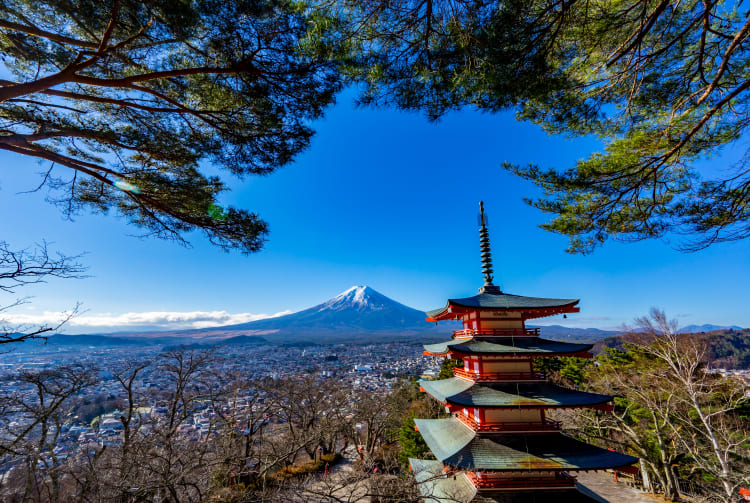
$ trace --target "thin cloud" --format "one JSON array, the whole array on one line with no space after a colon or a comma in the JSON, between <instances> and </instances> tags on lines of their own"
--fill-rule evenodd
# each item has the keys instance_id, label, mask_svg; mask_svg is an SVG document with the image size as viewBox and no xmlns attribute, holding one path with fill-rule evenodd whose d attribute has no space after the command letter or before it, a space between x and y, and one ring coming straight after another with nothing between
<instances>
[{"instance_id":1,"label":"thin cloud","mask_svg":"<svg viewBox=\"0 0 750 503\"><path fill-rule=\"evenodd\" d=\"M196 329L230 325L243 323L286 315L292 312L288 310L273 314L231 313L224 311L203 311L181 312L158 311L146 312L132 312L120 314L109 313L80 315L70 320L67 325L69 329L74 327L89 328L100 328L137 329L142 327L166 329ZM65 313L48 311L41 314L17 314L5 313L0 317L3 324L16 325L47 325L57 323L64 317Z\"/></svg>"}]
</instances>

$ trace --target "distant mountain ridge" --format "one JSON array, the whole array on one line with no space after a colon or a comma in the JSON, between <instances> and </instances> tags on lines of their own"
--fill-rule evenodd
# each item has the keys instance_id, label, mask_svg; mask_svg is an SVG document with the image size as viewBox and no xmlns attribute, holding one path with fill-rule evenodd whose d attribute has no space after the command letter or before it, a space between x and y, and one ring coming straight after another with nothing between
<instances>
[{"instance_id":1,"label":"distant mountain ridge","mask_svg":"<svg viewBox=\"0 0 750 503\"><path fill-rule=\"evenodd\" d=\"M730 326L729 328L709 331L693 332L684 332L679 336L698 340L705 344L706 348L705 359L713 367L736 369L750 369L750 329L736 329ZM644 334L625 333L596 342L592 350L596 355L604 352L605 348L624 349L626 344L635 342L644 343Z\"/></svg>"},{"instance_id":2,"label":"distant mountain ridge","mask_svg":"<svg viewBox=\"0 0 750 503\"><path fill-rule=\"evenodd\" d=\"M594 328L574 328L557 325L551 325L547 326L539 326L541 335L546 338L556 339L571 342L594 343L605 339L623 334L624 330L606 330ZM684 334L696 334L712 332L743 331L743 327L734 325L730 326L717 325L713 324L704 324L702 325L688 325L679 329L677 333ZM528 325L531 328L536 326Z\"/></svg>"},{"instance_id":3,"label":"distant mountain ridge","mask_svg":"<svg viewBox=\"0 0 750 503\"><path fill-rule=\"evenodd\" d=\"M412 340L416 342L431 342L446 339L452 330L460 328L460 324L456 322L442 323L438 326L425 322L426 314L396 301L365 285L351 287L338 295L313 307L289 314L240 324L199 329L143 332L122 332L94 335L57 335L49 339L51 344L100 346L105 345L164 344L171 345L229 343L240 343L244 340L255 343L266 342L270 344L306 342L313 343L363 342L381 340ZM593 343L620 334L622 331L604 330L593 328L574 328L557 325L539 326L542 337L570 342ZM707 331L717 325L691 325L681 330Z\"/></svg>"},{"instance_id":4,"label":"distant mountain ridge","mask_svg":"<svg viewBox=\"0 0 750 503\"><path fill-rule=\"evenodd\" d=\"M621 331L604 330L595 328L575 328L558 325L539 326L527 325L528 328L539 328L541 337L568 342L585 343L593 343L603 339L617 335L621 333Z\"/></svg>"},{"instance_id":5,"label":"distant mountain ridge","mask_svg":"<svg viewBox=\"0 0 750 503\"><path fill-rule=\"evenodd\" d=\"M677 333L693 333L710 332L720 330L743 330L743 327L738 326L734 325L730 326L726 326L710 324L697 325L693 324L694 325L688 325L679 329Z\"/></svg>"}]
</instances>

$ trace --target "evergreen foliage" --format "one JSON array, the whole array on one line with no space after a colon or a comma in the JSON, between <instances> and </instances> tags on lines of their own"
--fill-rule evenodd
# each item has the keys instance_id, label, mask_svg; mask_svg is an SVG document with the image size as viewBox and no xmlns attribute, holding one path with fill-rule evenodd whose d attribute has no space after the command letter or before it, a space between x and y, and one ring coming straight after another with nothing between
<instances>
[{"instance_id":1,"label":"evergreen foliage","mask_svg":"<svg viewBox=\"0 0 750 503\"><path fill-rule=\"evenodd\" d=\"M441 362L441 367L439 373L437 377L438 380L451 378L454 377L453 369L459 367L457 368L462 368L464 364L461 359L454 359L446 358Z\"/></svg>"},{"instance_id":2,"label":"evergreen foliage","mask_svg":"<svg viewBox=\"0 0 750 503\"><path fill-rule=\"evenodd\" d=\"M93 397L80 399L73 405L73 409L81 422L90 424L94 419L103 415L121 408L125 405L122 399L109 395L100 394Z\"/></svg>"},{"instance_id":3,"label":"evergreen foliage","mask_svg":"<svg viewBox=\"0 0 750 503\"><path fill-rule=\"evenodd\" d=\"M218 195L228 187L218 175L206 173L205 162L239 177L251 174L267 174L291 161L310 142L310 121L320 116L340 86L335 64L303 55L298 49L299 40L307 34L309 12L297 3L283 0L257 0L184 2L179 0L42 0L1 0L0 5L0 55L10 75L0 82L0 149L46 161L42 184L51 189L51 198L69 218L84 209L98 213L114 210L150 235L185 242L185 233L201 229L215 245L248 253L260 249L267 233L266 223L249 210L221 207Z\"/></svg>"},{"instance_id":4,"label":"evergreen foliage","mask_svg":"<svg viewBox=\"0 0 750 503\"><path fill-rule=\"evenodd\" d=\"M554 379L563 381L564 384L579 387L585 383L587 379L587 367L590 363L590 360L576 357L555 357L553 358L538 358L534 360L534 364L535 370L544 372L552 375Z\"/></svg>"},{"instance_id":5,"label":"evergreen foliage","mask_svg":"<svg viewBox=\"0 0 750 503\"><path fill-rule=\"evenodd\" d=\"M726 146L739 143L750 123L748 66L750 62L750 15L740 4L724 0L706 1L629 0L622 2L585 2L580 0L482 1L455 2L447 0L390 2L386 1L318 0L322 12L314 18L307 49L341 61L347 76L363 85L361 103L394 105L405 110L421 110L434 120L451 110L469 106L493 112L514 107L520 118L537 123L550 132L601 138L606 148L566 169L505 165L507 169L537 184L544 192L543 197L528 202L554 216L543 228L570 237L569 251L587 253L608 239L637 240L676 233L693 235L679 247L690 250L750 236L750 165L747 156L718 174L706 172L698 162L719 154Z\"/></svg>"},{"instance_id":6,"label":"evergreen foliage","mask_svg":"<svg viewBox=\"0 0 750 503\"><path fill-rule=\"evenodd\" d=\"M416 432L414 420L418 415L414 412L410 412L406 417L403 424L399 430L399 444L401 449L399 453L399 461L404 465L408 464L408 458L414 458L429 459L433 458L431 452L418 431Z\"/></svg>"},{"instance_id":7,"label":"evergreen foliage","mask_svg":"<svg viewBox=\"0 0 750 503\"><path fill-rule=\"evenodd\" d=\"M414 418L426 419L440 417L445 414L438 403L419 390L419 381L412 381L393 392L393 394L402 394L407 400L407 405L402 411L402 422L397 432L399 444L398 461L403 466L408 466L408 458L435 459L420 433L415 428ZM445 359L443 365L448 361L456 361Z\"/></svg>"}]
</instances>

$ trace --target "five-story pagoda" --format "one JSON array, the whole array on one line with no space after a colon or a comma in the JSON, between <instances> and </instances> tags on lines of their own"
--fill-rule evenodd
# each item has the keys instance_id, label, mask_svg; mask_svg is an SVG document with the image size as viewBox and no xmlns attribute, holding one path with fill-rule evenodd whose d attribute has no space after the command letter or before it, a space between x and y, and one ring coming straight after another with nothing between
<instances>
[{"instance_id":1,"label":"five-story pagoda","mask_svg":"<svg viewBox=\"0 0 750 503\"><path fill-rule=\"evenodd\" d=\"M451 341L425 346L425 355L460 358L464 367L454 369L454 378L435 381L420 381L421 389L443 404L451 418L415 421L416 427L438 461L410 459L411 465L426 501L572 502L577 501L593 501L576 489L576 479L569 473L578 471L623 468L634 463L636 458L586 444L562 433L559 424L546 417L546 410L583 407L611 410L611 396L567 389L548 382L546 376L534 368L534 358L561 356L591 357L591 345L560 342L540 338L538 329L525 328L525 320L579 311L577 299L551 299L504 294L494 283L489 238L483 206L480 202L480 242L485 283L474 297L449 300L444 307L427 313L427 321L460 320L464 328L454 332Z\"/></svg>"}]
</instances>

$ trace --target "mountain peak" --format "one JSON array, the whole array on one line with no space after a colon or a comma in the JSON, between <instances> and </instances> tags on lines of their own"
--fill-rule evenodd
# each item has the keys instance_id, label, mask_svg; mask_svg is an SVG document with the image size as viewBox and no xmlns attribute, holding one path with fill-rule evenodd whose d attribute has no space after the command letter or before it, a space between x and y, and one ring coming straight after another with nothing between
<instances>
[{"instance_id":1,"label":"mountain peak","mask_svg":"<svg viewBox=\"0 0 750 503\"><path fill-rule=\"evenodd\" d=\"M339 298L350 297L354 299L361 300L370 295L381 295L370 287L366 285L357 285L351 287L343 292L334 298Z\"/></svg>"},{"instance_id":2,"label":"mountain peak","mask_svg":"<svg viewBox=\"0 0 750 503\"><path fill-rule=\"evenodd\" d=\"M358 310L378 310L383 308L387 304L395 302L366 285L358 285L351 287L318 307L320 311L330 309L337 310L354 308Z\"/></svg>"},{"instance_id":3,"label":"mountain peak","mask_svg":"<svg viewBox=\"0 0 750 503\"><path fill-rule=\"evenodd\" d=\"M353 292L357 293L361 292L363 293L368 291L373 292L375 291L370 287L366 285L356 285L349 288L340 294L338 295L341 296L346 295Z\"/></svg>"}]
</instances>

